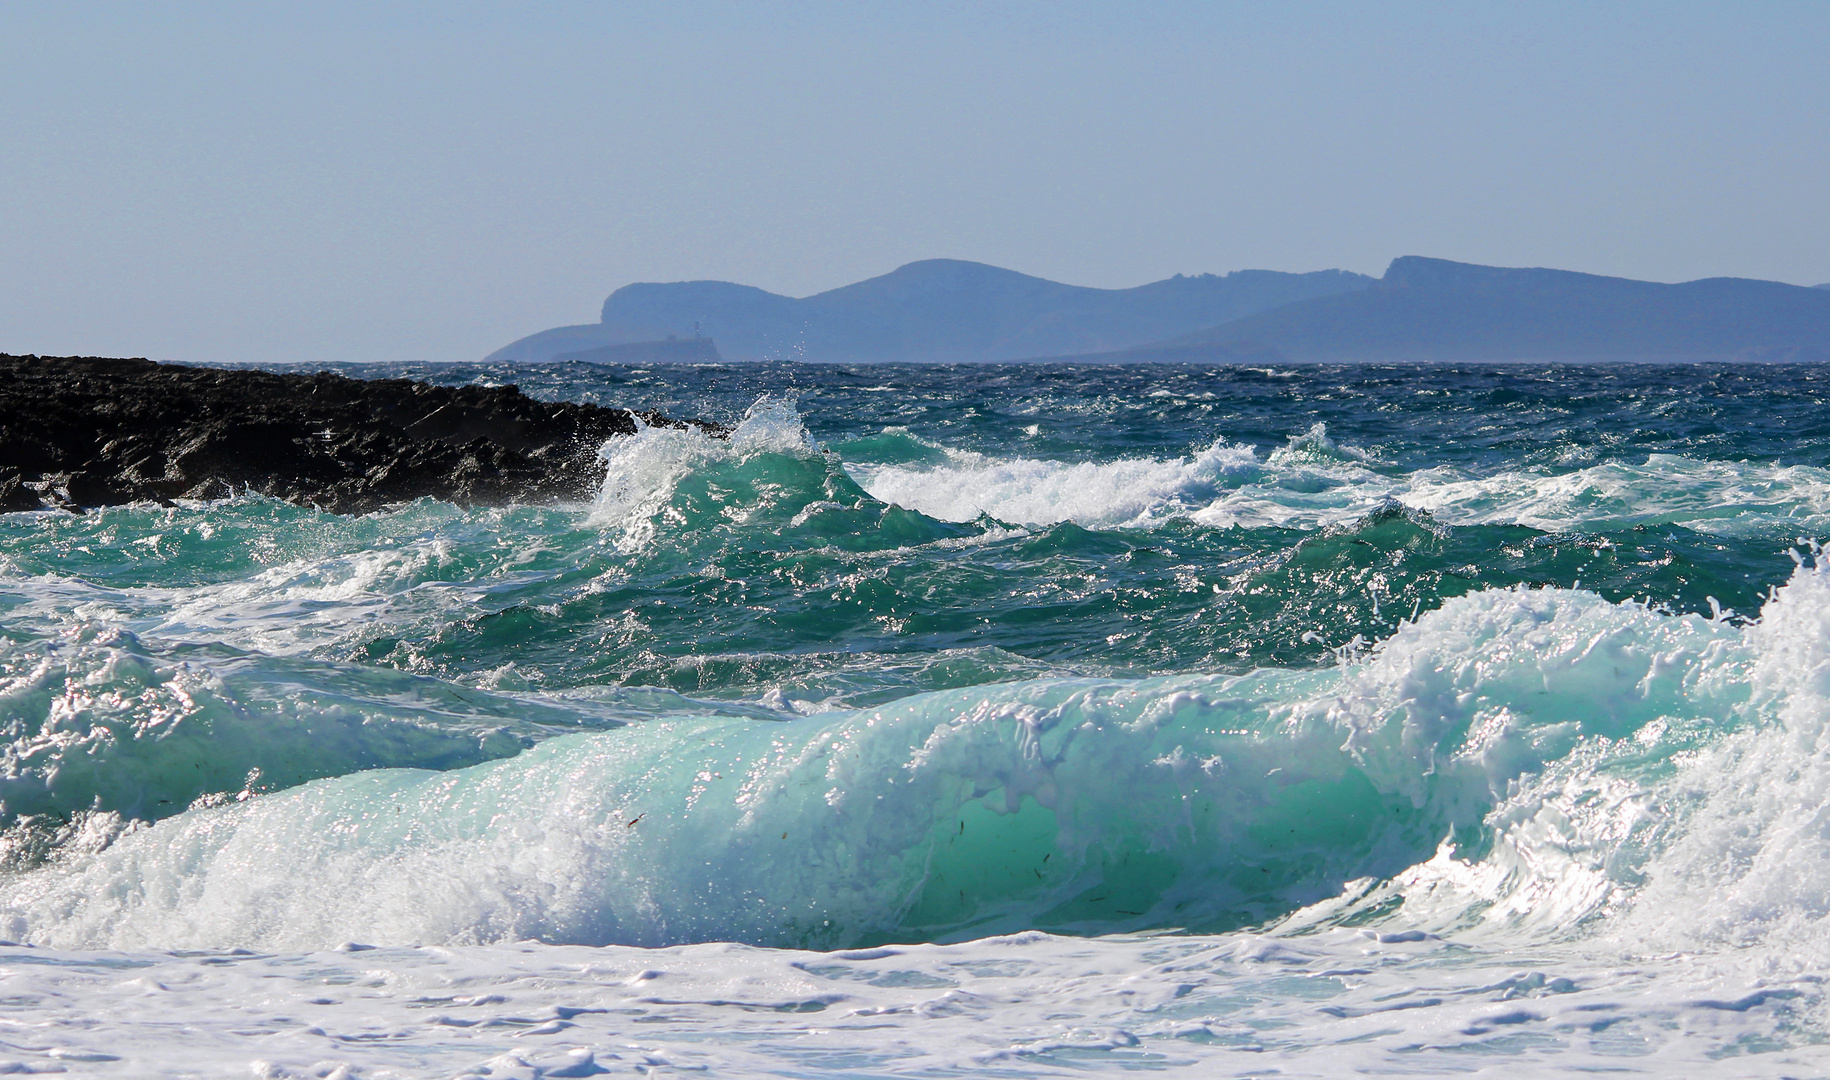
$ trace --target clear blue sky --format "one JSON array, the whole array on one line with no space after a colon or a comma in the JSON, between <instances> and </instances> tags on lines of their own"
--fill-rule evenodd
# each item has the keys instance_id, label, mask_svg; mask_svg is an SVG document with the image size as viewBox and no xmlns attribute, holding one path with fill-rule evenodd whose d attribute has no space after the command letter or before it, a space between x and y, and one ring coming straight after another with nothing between
<instances>
[{"instance_id":1,"label":"clear blue sky","mask_svg":"<svg viewBox=\"0 0 1830 1080\"><path fill-rule=\"evenodd\" d=\"M1498 265L1542 265L1669 281L1730 274L1804 283L1830 281L1830 3L1385 3L707 4L671 3L370 4L0 4L0 350L205 360L472 359L534 329L593 320L604 294L630 281L723 278L801 296L933 256L975 259L1067 282L1116 288L1180 273L1339 267L1377 274L1393 256L1415 253Z\"/></svg>"}]
</instances>

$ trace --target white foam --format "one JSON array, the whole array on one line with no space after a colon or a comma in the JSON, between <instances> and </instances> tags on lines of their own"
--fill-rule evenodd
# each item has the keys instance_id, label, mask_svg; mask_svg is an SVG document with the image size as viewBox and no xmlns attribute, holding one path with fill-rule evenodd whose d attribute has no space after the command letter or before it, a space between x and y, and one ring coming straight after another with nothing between
<instances>
[{"instance_id":1,"label":"white foam","mask_svg":"<svg viewBox=\"0 0 1830 1080\"><path fill-rule=\"evenodd\" d=\"M1458 476L1447 470L1427 470L1413 475L1394 495L1450 524L1512 523L1549 531L1673 523L1703 531L1734 535L1749 529L1777 525L1807 533L1830 526L1830 471L1818 467L1694 460L1675 455L1653 454L1643 464L1607 463L1567 472L1508 471L1487 477Z\"/></svg>"},{"instance_id":2,"label":"white foam","mask_svg":"<svg viewBox=\"0 0 1830 1080\"><path fill-rule=\"evenodd\" d=\"M359 769L408 764L451 767L512 755L550 732L612 726L614 710L561 699L537 699L468 689L390 669L263 657L193 654L175 660L155 653L126 630L89 627L63 641L24 647L0 644L0 827L40 814L53 823L93 809L143 819L169 817L201 797L244 795ZM33 838L0 830L0 848L16 848Z\"/></svg>"},{"instance_id":3,"label":"white foam","mask_svg":"<svg viewBox=\"0 0 1830 1080\"><path fill-rule=\"evenodd\" d=\"M1756 658L1746 673L1751 702L1772 720L1763 728L1740 732L1700 749L1668 787L1670 841L1647 866L1647 885L1636 900L1631 917L1609 927L1610 934L1644 948L1762 947L1762 959L1774 972L1820 971L1830 963L1830 574L1819 551L1817 567L1801 567L1788 585L1778 591L1747 634Z\"/></svg>"},{"instance_id":4,"label":"white foam","mask_svg":"<svg viewBox=\"0 0 1830 1080\"><path fill-rule=\"evenodd\" d=\"M1581 787L1596 775L1594 756L1639 738L1703 738L1717 717L1748 717L1750 645L1745 629L1695 616L1673 617L1567 590L1496 590L1451 600L1342 670L1140 680L1056 680L917 695L874 709L774 723L712 717L658 720L625 731L552 739L512 759L447 773L394 770L345 776L179 817L125 838L109 850L0 885L10 935L62 947L301 947L352 938L401 943L514 939L643 944L731 938L756 942L848 942L1081 918L1123 925L1123 915L1078 903L1114 883L1111 859L1151 852L1160 879L1120 900L1143 926L1332 896L1347 880L1427 861L1445 830L1495 828L1553 802L1531 786L1534 774L1582 765ZM1305 838L1288 858L1262 845L1286 827ZM1564 905L1573 916L1591 909L1626 879L1609 877L1607 890ZM1525 862L1556 848L1508 831ZM1549 880L1527 874L1513 894ZM1341 820L1313 833L1316 813Z\"/></svg>"},{"instance_id":5,"label":"white foam","mask_svg":"<svg viewBox=\"0 0 1830 1080\"><path fill-rule=\"evenodd\" d=\"M362 516L343 530L323 529L310 513L259 496L192 510L166 511L174 517L162 539L171 550L154 556L193 564L209 573L209 548L229 531L262 559L227 580L180 586L149 584L111 585L55 573L0 577L0 597L7 601L9 622L45 639L84 634L99 626L124 629L147 641L220 645L271 656L306 656L376 633L450 622L505 583L514 581L519 567L542 554L542 541L528 538L513 514L548 512L481 509L463 512L428 502ZM80 542L105 545L120 525L106 521L109 515L145 514L132 508L100 511ZM278 507L271 521L260 513ZM497 542L476 544L479 534Z\"/></svg>"},{"instance_id":6,"label":"white foam","mask_svg":"<svg viewBox=\"0 0 1830 1080\"><path fill-rule=\"evenodd\" d=\"M758 454L772 453L803 457L819 453L819 445L810 438L792 402L765 396L755 401L727 439L712 438L699 429L654 428L639 422L636 435L608 440L599 452L607 471L589 518L593 525L616 532L618 549L626 553L640 550L655 537L658 516L683 478L712 461L740 461Z\"/></svg>"},{"instance_id":7,"label":"white foam","mask_svg":"<svg viewBox=\"0 0 1830 1080\"><path fill-rule=\"evenodd\" d=\"M1070 521L1088 527L1148 527L1180 516L1211 527L1275 527L1315 529L1354 521L1391 500L1428 512L1447 525L1516 524L1551 532L1672 523L1712 534L1737 535L1778 528L1799 535L1830 529L1830 470L1817 467L1700 460L1653 453L1642 463L1611 462L1572 469L1511 469L1485 475L1439 465L1401 474L1356 448L1337 444L1319 423L1262 458L1247 447L1220 441L1193 456L1176 458L1125 458L1108 462L1071 462L1021 457L1005 459L947 449L945 462L917 465L847 464L847 470L872 496L948 521L970 521L982 514L1015 524L1042 525Z\"/></svg>"},{"instance_id":8,"label":"white foam","mask_svg":"<svg viewBox=\"0 0 1830 1080\"><path fill-rule=\"evenodd\" d=\"M1489 950L1366 930L1335 929L1295 936L1243 934L1079 939L1029 933L963 943L821 953L709 944L659 950L518 944L266 954L97 953L0 947L6 1002L0 1069L117 1077L456 1078L463 1080L621 1075L738 1077L984 1075L1023 1077L1151 1072L1190 1076L1496 1075L1537 1078L1599 1072L1640 1076L1730 1076L1764 1080L1819 1074L1825 1057L1797 1027L1797 1010L1819 991L1810 979L1756 981L1697 961L1655 965L1548 950Z\"/></svg>"},{"instance_id":9,"label":"white foam","mask_svg":"<svg viewBox=\"0 0 1830 1080\"><path fill-rule=\"evenodd\" d=\"M550 741L516 759L446 774L380 769L189 813L0 885L6 934L40 943L6 985L33 1024L88 1014L91 1022L0 1055L39 1065L112 1054L128 1076L201 1052L300 1072L323 1061L444 1076L478 1066L562 1075L585 1059L617 1068L634 1056L740 1074L806 1069L845 1053L875 1069L1118 1067L1159 1058L1211 1073L1244 1048L1290 1072L1447 1069L1476 1055L1516 1075L1634 1064L1697 1075L1732 1053L1734 1075L1793 1076L1814 1067L1830 921L1824 806L1830 802L1830 571L1803 566L1752 625L1668 615L1570 590L1493 590L1452 600L1338 670L1121 682L1072 679L924 695L883 708L779 723L704 718ZM1396 827L1366 831L1357 859L1416 858L1387 883L1349 878L1264 934L1076 940L1029 934L958 944L819 954L715 944L654 951L511 944L519 939L650 942L712 937L870 939L872 923L945 875L988 900L972 918L1032 921L1043 907L1137 879L1112 873L1112 852L1172 861L1188 882L1158 892L1159 909L1239 889L1236 872L1270 864L1256 840L1323 813L1323 835L1352 831L1342 780L1366 784ZM94 946L307 949L349 940L429 946L368 953L199 958L69 952ZM962 859L943 845L977 835L993 858ZM1297 847L1297 862L1327 861L1343 849ZM135 977L93 977L128 963Z\"/></svg>"},{"instance_id":10,"label":"white foam","mask_svg":"<svg viewBox=\"0 0 1830 1080\"><path fill-rule=\"evenodd\" d=\"M1240 482L1257 471L1260 464L1249 448L1219 442L1190 457L1125 459L1109 463L1069 463L1031 459L998 460L967 452L949 451L952 462L937 468L853 465L847 469L872 496L948 521L969 521L983 514L1014 524L1045 524L1063 521L1106 526L1141 524L1165 515L1192 510L1210 502L1221 487Z\"/></svg>"}]
</instances>

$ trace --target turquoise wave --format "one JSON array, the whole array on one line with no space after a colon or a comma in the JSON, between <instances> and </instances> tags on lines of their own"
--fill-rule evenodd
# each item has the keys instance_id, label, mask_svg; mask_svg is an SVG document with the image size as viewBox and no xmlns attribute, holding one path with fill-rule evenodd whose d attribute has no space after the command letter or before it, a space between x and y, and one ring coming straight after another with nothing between
<instances>
[{"instance_id":1,"label":"turquoise wave","mask_svg":"<svg viewBox=\"0 0 1830 1080\"><path fill-rule=\"evenodd\" d=\"M1041 928L1075 933L1226 929L1283 920L1547 934L1622 932L1653 910L1735 912L1710 934L1776 926L1811 942L1819 913L1805 806L1817 805L1823 574L1785 557L1830 506L1820 467L1675 456L1489 468L1407 462L1311 425L1267 448L1213 438L1184 451L1056 457L952 447L892 424L823 446L784 402L761 401L726 441L659 429L605 446L605 488L591 506L463 510L429 500L349 519L259 499L0 517L0 936L70 947L310 947L343 941L667 943L721 940L826 948ZM1675 916L1632 932L1669 937Z\"/></svg>"},{"instance_id":2,"label":"turquoise wave","mask_svg":"<svg viewBox=\"0 0 1830 1080\"><path fill-rule=\"evenodd\" d=\"M0 887L7 936L62 947L316 947L354 938L395 943L538 940L651 945L710 940L824 948L903 940L945 940L1031 926L1068 931L1238 927L1277 918L1443 857L1470 866L1503 862L1517 878L1497 895L1467 894L1447 921L1476 922L1525 889L1573 889L1559 932L1632 896L1710 805L1685 807L1675 793L1696 782L1698 752L1737 735L1782 742L1806 736L1799 709L1821 724L1822 640L1793 641L1800 609L1822 629L1830 576L1810 568L1780 591L1763 620L1745 625L1610 603L1587 591L1492 589L1458 598L1401 629L1368 654L1333 668L1131 680L1053 679L912 695L876 708L780 720L683 714L604 732L553 737L511 758L452 770L376 769L186 813L124 834L104 851L18 875ZM1521 823L1561 814L1567 835L1540 842ZM1621 826L1621 786L1646 812ZM1786 654L1811 648L1815 667L1788 671Z\"/></svg>"}]
</instances>

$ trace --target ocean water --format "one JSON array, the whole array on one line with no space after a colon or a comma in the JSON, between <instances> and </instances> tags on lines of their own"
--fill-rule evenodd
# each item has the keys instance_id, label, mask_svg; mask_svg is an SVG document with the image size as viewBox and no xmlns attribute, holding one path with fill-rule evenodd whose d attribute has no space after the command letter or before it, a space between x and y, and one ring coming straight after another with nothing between
<instances>
[{"instance_id":1,"label":"ocean water","mask_svg":"<svg viewBox=\"0 0 1830 1080\"><path fill-rule=\"evenodd\" d=\"M441 366L345 366L348 373L518 384L530 393L734 422L730 440L656 429L605 445L603 490L578 506L463 508L429 500L346 518L248 495L217 502L0 516L0 1071L131 1077L1050 1076L1141 1070L1204 1077L1643 1075L1830 1076L1830 566L1830 369L1804 366Z\"/></svg>"}]
</instances>

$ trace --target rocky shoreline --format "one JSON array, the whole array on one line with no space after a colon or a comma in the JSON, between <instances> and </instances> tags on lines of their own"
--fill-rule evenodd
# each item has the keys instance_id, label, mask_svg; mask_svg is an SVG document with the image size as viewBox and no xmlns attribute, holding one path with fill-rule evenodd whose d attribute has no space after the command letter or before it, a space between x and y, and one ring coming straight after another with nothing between
<instances>
[{"instance_id":1,"label":"rocky shoreline","mask_svg":"<svg viewBox=\"0 0 1830 1080\"><path fill-rule=\"evenodd\" d=\"M356 513L427 496L467 505L578 500L595 494L604 475L596 452L607 438L633 434L641 424L726 432L718 425L588 404L538 402L514 387L445 387L403 379L360 380L326 372L307 375L162 364L140 359L0 355L0 513L51 508L74 510L136 502L218 498L248 490L338 513Z\"/></svg>"}]
</instances>

